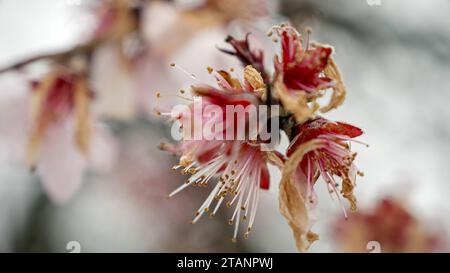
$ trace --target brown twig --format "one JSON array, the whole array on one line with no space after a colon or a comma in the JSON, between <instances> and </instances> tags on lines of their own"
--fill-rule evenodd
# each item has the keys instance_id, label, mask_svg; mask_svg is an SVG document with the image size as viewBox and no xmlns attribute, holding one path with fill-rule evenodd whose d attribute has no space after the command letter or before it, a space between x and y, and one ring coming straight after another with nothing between
<instances>
[{"instance_id":1,"label":"brown twig","mask_svg":"<svg viewBox=\"0 0 450 273\"><path fill-rule=\"evenodd\" d=\"M119 18L118 17L119 22L115 22L114 31L110 31L92 39L83 44L78 45L70 49L64 51L39 55L23 60L19 62L0 69L0 74L8 71L20 69L25 66L41 60L49 60L57 62L66 62L75 56L84 54L89 56L95 49L104 44L110 42L117 42L124 38L124 36L139 29L139 23L134 21L137 18L130 18L135 15L133 11L136 6L129 5L128 0L116 0L111 3L113 8L117 8L121 12ZM145 0L140 0L139 4L142 5L148 1ZM130 22L130 19L135 19Z\"/></svg>"},{"instance_id":2,"label":"brown twig","mask_svg":"<svg viewBox=\"0 0 450 273\"><path fill-rule=\"evenodd\" d=\"M82 54L86 54L88 55L100 45L106 42L109 39L103 38L98 39L94 39L84 44L79 45L67 50L59 52L39 55L26 59L14 64L5 67L0 69L0 74L8 71L20 69L23 67L35 62L43 60L51 60L57 62L64 62L76 55Z\"/></svg>"}]
</instances>

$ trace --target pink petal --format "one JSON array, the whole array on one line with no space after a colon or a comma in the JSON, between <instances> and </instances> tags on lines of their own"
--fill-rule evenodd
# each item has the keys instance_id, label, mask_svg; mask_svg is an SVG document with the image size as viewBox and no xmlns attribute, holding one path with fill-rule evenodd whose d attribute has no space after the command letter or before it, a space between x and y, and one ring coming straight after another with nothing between
<instances>
[{"instance_id":1,"label":"pink petal","mask_svg":"<svg viewBox=\"0 0 450 273\"><path fill-rule=\"evenodd\" d=\"M86 166L86 161L80 153L74 144L73 131L73 123L71 119L66 121L56 124L48 129L43 143L38 171L42 179L44 189L52 200L58 204L62 204L68 201L74 195L81 185L83 176L83 172Z\"/></svg>"}]
</instances>

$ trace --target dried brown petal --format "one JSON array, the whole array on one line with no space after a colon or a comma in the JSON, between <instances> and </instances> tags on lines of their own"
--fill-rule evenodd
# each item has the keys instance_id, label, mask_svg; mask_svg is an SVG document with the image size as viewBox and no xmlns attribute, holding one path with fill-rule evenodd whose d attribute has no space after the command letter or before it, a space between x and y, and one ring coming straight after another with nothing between
<instances>
[{"instance_id":1,"label":"dried brown petal","mask_svg":"<svg viewBox=\"0 0 450 273\"><path fill-rule=\"evenodd\" d=\"M240 81L236 78L232 77L227 71L221 70L217 72L232 86L232 87L238 89L242 89L242 87Z\"/></svg>"},{"instance_id":2,"label":"dried brown petal","mask_svg":"<svg viewBox=\"0 0 450 273\"><path fill-rule=\"evenodd\" d=\"M265 153L266 155L267 161L273 165L277 167L281 170L283 169L284 165L283 159L280 158L276 153L277 152L269 151Z\"/></svg>"},{"instance_id":3,"label":"dried brown petal","mask_svg":"<svg viewBox=\"0 0 450 273\"><path fill-rule=\"evenodd\" d=\"M279 99L286 110L294 114L295 119L298 123L302 123L314 116L315 111L319 108L318 104L313 101L313 106L311 107L307 104L310 99L306 93L307 92L296 92L296 94L290 94L286 87L282 81L279 79L275 81L274 86L275 97Z\"/></svg>"},{"instance_id":4,"label":"dried brown petal","mask_svg":"<svg viewBox=\"0 0 450 273\"><path fill-rule=\"evenodd\" d=\"M79 79L75 82L74 91L74 97L75 117L76 121L75 134L75 141L77 146L83 154L87 154L89 151L91 137L92 131L89 110L89 104L90 100L89 91L85 79Z\"/></svg>"},{"instance_id":5,"label":"dried brown petal","mask_svg":"<svg viewBox=\"0 0 450 273\"><path fill-rule=\"evenodd\" d=\"M344 198L346 198L349 202L351 211L356 211L357 209L356 198L353 193L354 186L350 179L346 178L347 179L343 179L342 184L342 188L341 192Z\"/></svg>"},{"instance_id":6,"label":"dried brown petal","mask_svg":"<svg viewBox=\"0 0 450 273\"><path fill-rule=\"evenodd\" d=\"M321 113L325 113L337 108L338 107L343 104L344 101L346 96L346 89L344 84L340 73L338 68L336 64L332 58L330 58L327 66L324 71L325 75L328 77L333 79L336 83L334 87L333 88L333 93L329 103L325 106L320 109Z\"/></svg>"},{"instance_id":7,"label":"dried brown petal","mask_svg":"<svg viewBox=\"0 0 450 273\"><path fill-rule=\"evenodd\" d=\"M299 163L305 154L311 151L322 147L323 142L319 140L311 140L299 146L293 154L287 160L284 165L280 186L279 206L281 214L285 217L293 232L296 243L297 249L302 252L308 249L311 243L318 239L318 236L314 233L310 231L310 215L306 193L301 191L294 181L294 173Z\"/></svg>"},{"instance_id":8,"label":"dried brown petal","mask_svg":"<svg viewBox=\"0 0 450 273\"><path fill-rule=\"evenodd\" d=\"M310 245L316 241L319 240L319 235L313 232L309 231L306 236L306 238L309 244Z\"/></svg>"},{"instance_id":9,"label":"dried brown petal","mask_svg":"<svg viewBox=\"0 0 450 273\"><path fill-rule=\"evenodd\" d=\"M48 73L39 84L36 90L33 90L30 100L30 118L35 126L33 129L27 142L26 154L26 158L27 164L30 169L34 169L36 167L37 159L39 155L42 142L43 135L45 130L50 122L51 117L47 113L43 107L44 100L45 100L50 89L54 83L56 77L56 73Z\"/></svg>"},{"instance_id":10,"label":"dried brown petal","mask_svg":"<svg viewBox=\"0 0 450 273\"><path fill-rule=\"evenodd\" d=\"M249 65L245 67L244 72L244 80L252 87L254 91L261 99L265 100L266 96L266 86L260 72L257 71L253 66Z\"/></svg>"}]
</instances>

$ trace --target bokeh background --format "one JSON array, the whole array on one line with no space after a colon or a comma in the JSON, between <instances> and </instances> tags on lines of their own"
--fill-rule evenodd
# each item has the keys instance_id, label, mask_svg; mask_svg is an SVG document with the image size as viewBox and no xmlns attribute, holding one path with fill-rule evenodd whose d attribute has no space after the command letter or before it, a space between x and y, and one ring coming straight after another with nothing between
<instances>
[{"instance_id":1,"label":"bokeh background","mask_svg":"<svg viewBox=\"0 0 450 273\"><path fill-rule=\"evenodd\" d=\"M106 48L97 55L91 82L99 90L99 98L94 107L102 127L110 136L110 145L104 156L110 159L108 171L99 172L88 169L83 173L83 185L70 202L55 205L44 193L39 174L31 174L15 154L22 152L20 137L13 134L21 119L15 112L20 95L24 93L26 83L20 71L0 74L0 252L68 252L66 246L69 241L79 241L84 252L296 252L290 229L278 211L277 183L269 191L262 194L254 230L249 239L231 243L232 227L228 226L226 212L211 220L206 217L193 226L189 222L209 190L190 189L168 201L166 195L184 180L170 169L176 162L176 158L157 149L161 138L170 138L170 126L153 115L153 108L167 104L164 98L190 84L192 80L169 67L169 63L175 62L202 79L209 80L205 66L222 67L238 66L235 60L219 52L216 47L227 47L223 40L227 34L241 35L251 30L255 45L274 45L265 41L265 33L272 24L287 21L300 28L312 27L312 39L334 46L348 92L346 103L326 117L346 121L364 129L362 140L370 144L369 148L355 145L358 166L366 175L357 182L356 194L361 210L370 209L384 196L399 198L418 219L439 232L444 242L450 234L450 171L450 109L450 2L446 0L417 1L395 0L349 0L341 1L325 0L235 1L228 20L192 27L188 30L177 21L178 12L204 5L202 0L153 1L152 7L144 9L143 31L149 45L147 54L139 60L137 69L132 72L123 71L112 52ZM36 54L70 48L86 38L95 21L88 10L95 0L0 0L0 68ZM323 183L316 186L319 194L318 220L314 229L322 238L311 247L312 252L339 252L339 244L333 237L334 221L343 214L338 204L330 199ZM256 11L250 18L235 14ZM273 168L272 181L279 179L279 173ZM154 98L157 91L163 94L162 101ZM63 151L58 155L63 161L66 156ZM58 179L67 179L63 172Z\"/></svg>"}]
</instances>

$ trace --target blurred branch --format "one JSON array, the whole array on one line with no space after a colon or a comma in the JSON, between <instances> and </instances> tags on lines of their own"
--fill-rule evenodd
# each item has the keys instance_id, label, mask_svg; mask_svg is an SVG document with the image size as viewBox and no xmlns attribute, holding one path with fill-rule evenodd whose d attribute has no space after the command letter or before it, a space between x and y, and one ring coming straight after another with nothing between
<instances>
[{"instance_id":1,"label":"blurred branch","mask_svg":"<svg viewBox=\"0 0 450 273\"><path fill-rule=\"evenodd\" d=\"M85 44L80 45L76 46L71 49L64 51L53 53L39 55L26 59L14 64L5 67L0 69L0 73L4 73L12 70L16 70L20 69L25 66L38 61L45 60L51 60L57 62L65 62L74 56L83 54L88 55L94 51L97 47L105 43L108 39L102 38L104 39L95 39Z\"/></svg>"},{"instance_id":2,"label":"blurred branch","mask_svg":"<svg viewBox=\"0 0 450 273\"><path fill-rule=\"evenodd\" d=\"M85 43L64 51L39 55L26 59L0 69L0 73L4 73L8 71L20 69L25 66L41 60L47 60L64 63L70 61L70 59L76 56L83 55L88 57L99 47L107 43L121 42L131 34L139 31L140 26L139 21L140 12L144 3L148 2L142 0L136 3L126 0L115 0L102 7L106 11L110 10L114 11L115 15L114 21L108 30L100 34L94 34L93 38L92 38Z\"/></svg>"}]
</instances>

